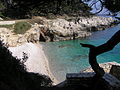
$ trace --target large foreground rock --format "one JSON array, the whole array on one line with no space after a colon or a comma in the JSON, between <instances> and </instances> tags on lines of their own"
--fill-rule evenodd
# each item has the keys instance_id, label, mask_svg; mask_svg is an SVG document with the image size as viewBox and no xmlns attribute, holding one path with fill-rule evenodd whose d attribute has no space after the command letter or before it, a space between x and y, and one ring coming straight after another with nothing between
<instances>
[{"instance_id":1,"label":"large foreground rock","mask_svg":"<svg viewBox=\"0 0 120 90\"><path fill-rule=\"evenodd\" d=\"M71 73L67 74L66 78L66 82L62 85L67 87L71 86L75 86L82 87L86 89L93 90L120 90L120 81L118 79L111 75L107 73L101 78L96 78L94 77L95 73Z\"/></svg>"}]
</instances>

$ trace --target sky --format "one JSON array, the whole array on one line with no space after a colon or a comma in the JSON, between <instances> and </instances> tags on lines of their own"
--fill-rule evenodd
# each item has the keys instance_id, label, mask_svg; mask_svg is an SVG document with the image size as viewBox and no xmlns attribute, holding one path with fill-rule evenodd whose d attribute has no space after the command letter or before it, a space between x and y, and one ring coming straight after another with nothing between
<instances>
[{"instance_id":1,"label":"sky","mask_svg":"<svg viewBox=\"0 0 120 90\"><path fill-rule=\"evenodd\" d=\"M112 17L111 16L107 15L111 12L105 8L103 8L103 10L99 13L97 15L108 17ZM90 12L95 13L100 10L101 4L100 2L97 2L96 5L96 6L98 10L96 10L95 5L93 6L92 7L92 11ZM92 0L86 4L90 5L92 2L92 1L96 1L94 0ZM119 17L120 17L120 13L116 16ZM95 0L97 1L98 1L99 0Z\"/></svg>"}]
</instances>

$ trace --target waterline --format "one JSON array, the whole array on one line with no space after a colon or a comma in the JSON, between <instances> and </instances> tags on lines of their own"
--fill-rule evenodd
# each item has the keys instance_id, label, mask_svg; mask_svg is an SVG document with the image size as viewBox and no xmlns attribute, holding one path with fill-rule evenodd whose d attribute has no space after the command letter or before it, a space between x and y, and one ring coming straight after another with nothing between
<instances>
[{"instance_id":1,"label":"waterline","mask_svg":"<svg viewBox=\"0 0 120 90\"><path fill-rule=\"evenodd\" d=\"M83 39L73 40L66 41L54 42L42 43L46 54L50 64L50 68L55 77L59 80L57 81L63 81L65 79L66 75L66 73L71 73L78 72L85 68L89 66L88 59L88 53L89 49L81 47L79 43L84 43L96 45L100 45L106 42L113 34L119 30L120 26L119 24L118 26L107 29L103 31L98 31L93 33L92 36ZM98 57L98 62L100 63L116 61L116 62L120 63L120 44L118 44L112 51L105 53L99 56Z\"/></svg>"}]
</instances>

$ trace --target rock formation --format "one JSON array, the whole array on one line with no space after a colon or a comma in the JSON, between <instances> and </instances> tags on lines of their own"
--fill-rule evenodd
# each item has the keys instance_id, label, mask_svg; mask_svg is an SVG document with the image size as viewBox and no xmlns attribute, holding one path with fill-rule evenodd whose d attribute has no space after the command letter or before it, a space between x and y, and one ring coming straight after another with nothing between
<instances>
[{"instance_id":1,"label":"rock formation","mask_svg":"<svg viewBox=\"0 0 120 90\"><path fill-rule=\"evenodd\" d=\"M4 20L1 18L0 16L0 20Z\"/></svg>"},{"instance_id":2,"label":"rock formation","mask_svg":"<svg viewBox=\"0 0 120 90\"><path fill-rule=\"evenodd\" d=\"M101 30L105 29L106 28L110 27L117 24L118 22L118 21L111 19L113 18L108 18L96 16L92 16L94 17L80 17L76 19L77 18L63 19L58 18L56 19L47 19L42 17L38 17L34 19L30 20L27 20L32 26L30 30L29 30L24 34L17 34L13 33L13 29L9 29L0 27L0 36L4 43L5 43L10 46L15 46L20 45L26 42L31 42L35 43L41 41L47 42L50 41L54 41L67 40L79 38L83 37L90 36L92 31ZM15 23L15 21L0 21L1 25L10 25Z\"/></svg>"},{"instance_id":3,"label":"rock formation","mask_svg":"<svg viewBox=\"0 0 120 90\"><path fill-rule=\"evenodd\" d=\"M86 17L72 18L65 20L67 19L61 19L59 18L51 20L44 20L45 24L46 22L45 26L47 27L47 32L50 33L46 35L50 38L52 38L52 40L55 41L64 40L68 40L78 38L89 36L90 36L92 31L103 30L106 28L110 27L116 24L117 22L118 24L118 21L111 19L113 18L108 18L96 16L92 16L90 17ZM48 35L51 34L50 36ZM51 36L52 34L52 37Z\"/></svg>"},{"instance_id":4,"label":"rock formation","mask_svg":"<svg viewBox=\"0 0 120 90\"><path fill-rule=\"evenodd\" d=\"M103 63L98 65L103 68L106 73L110 73L110 71L113 65L118 66L120 67L120 64L116 62L106 62L108 63ZM87 68L79 72L94 72L92 68L90 67Z\"/></svg>"}]
</instances>

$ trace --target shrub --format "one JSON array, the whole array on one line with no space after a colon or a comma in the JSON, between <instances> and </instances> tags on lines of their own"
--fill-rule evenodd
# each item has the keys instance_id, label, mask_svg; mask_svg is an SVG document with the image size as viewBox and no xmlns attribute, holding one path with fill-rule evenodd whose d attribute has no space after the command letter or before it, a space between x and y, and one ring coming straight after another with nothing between
<instances>
[{"instance_id":1,"label":"shrub","mask_svg":"<svg viewBox=\"0 0 120 90\"><path fill-rule=\"evenodd\" d=\"M3 2L0 1L0 9L4 9L5 7L3 3Z\"/></svg>"},{"instance_id":2,"label":"shrub","mask_svg":"<svg viewBox=\"0 0 120 90\"><path fill-rule=\"evenodd\" d=\"M32 27L31 26L29 23L25 22L19 22L15 24L14 29L14 33L19 34L23 34Z\"/></svg>"},{"instance_id":3,"label":"shrub","mask_svg":"<svg viewBox=\"0 0 120 90\"><path fill-rule=\"evenodd\" d=\"M3 18L5 17L1 11L0 13L0 17Z\"/></svg>"},{"instance_id":4,"label":"shrub","mask_svg":"<svg viewBox=\"0 0 120 90\"><path fill-rule=\"evenodd\" d=\"M10 25L0 25L0 27L9 28L7 29L12 29L14 25L14 24Z\"/></svg>"}]
</instances>

